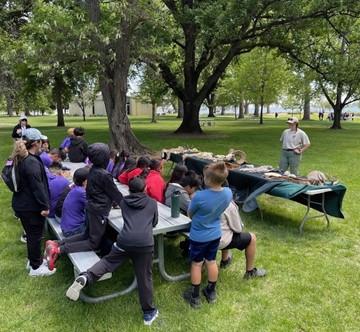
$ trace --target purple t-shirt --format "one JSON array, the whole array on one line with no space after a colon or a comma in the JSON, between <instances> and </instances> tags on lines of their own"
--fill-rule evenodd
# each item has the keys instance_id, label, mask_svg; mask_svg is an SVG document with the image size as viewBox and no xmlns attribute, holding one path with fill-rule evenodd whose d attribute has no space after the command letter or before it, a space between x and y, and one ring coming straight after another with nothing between
<instances>
[{"instance_id":1,"label":"purple t-shirt","mask_svg":"<svg viewBox=\"0 0 360 332\"><path fill-rule=\"evenodd\" d=\"M42 152L39 157L42 161L44 165L44 166L49 168L52 165L53 161L50 156L46 152Z\"/></svg>"},{"instance_id":2,"label":"purple t-shirt","mask_svg":"<svg viewBox=\"0 0 360 332\"><path fill-rule=\"evenodd\" d=\"M106 170L107 171L110 173L112 173L112 171L114 167L114 161L111 159L110 159L108 164Z\"/></svg>"},{"instance_id":3,"label":"purple t-shirt","mask_svg":"<svg viewBox=\"0 0 360 332\"><path fill-rule=\"evenodd\" d=\"M50 208L49 217L54 217L55 215L55 210L57 202L60 197L66 186L69 186L70 182L64 177L63 176L55 175L49 172L47 175L48 175L49 188L50 194Z\"/></svg>"},{"instance_id":4,"label":"purple t-shirt","mask_svg":"<svg viewBox=\"0 0 360 332\"><path fill-rule=\"evenodd\" d=\"M70 137L66 137L63 141L60 146L60 148L69 148L71 142L71 138Z\"/></svg>"},{"instance_id":5,"label":"purple t-shirt","mask_svg":"<svg viewBox=\"0 0 360 332\"><path fill-rule=\"evenodd\" d=\"M65 198L62 210L61 226L62 232L69 232L77 230L81 225L85 223L85 215L86 195L86 191L84 187L78 186L74 186Z\"/></svg>"}]
</instances>

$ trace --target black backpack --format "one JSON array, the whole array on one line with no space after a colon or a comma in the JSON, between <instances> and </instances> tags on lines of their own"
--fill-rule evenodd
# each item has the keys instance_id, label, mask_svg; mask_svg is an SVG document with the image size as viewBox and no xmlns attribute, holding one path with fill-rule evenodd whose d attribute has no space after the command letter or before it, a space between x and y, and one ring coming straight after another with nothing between
<instances>
[{"instance_id":1,"label":"black backpack","mask_svg":"<svg viewBox=\"0 0 360 332\"><path fill-rule=\"evenodd\" d=\"M5 164L3 168L1 173L1 177L8 188L11 192L19 192L21 188L20 183L20 177L18 167L14 165L13 160L9 159L8 159Z\"/></svg>"}]
</instances>

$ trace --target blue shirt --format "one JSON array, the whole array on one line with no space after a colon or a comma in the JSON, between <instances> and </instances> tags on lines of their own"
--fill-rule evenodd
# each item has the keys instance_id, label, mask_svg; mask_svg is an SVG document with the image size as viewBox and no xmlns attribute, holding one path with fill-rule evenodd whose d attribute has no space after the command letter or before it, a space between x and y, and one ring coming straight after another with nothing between
<instances>
[{"instance_id":1,"label":"blue shirt","mask_svg":"<svg viewBox=\"0 0 360 332\"><path fill-rule=\"evenodd\" d=\"M40 155L40 157L44 165L44 166L48 168L49 167L53 164L53 160L51 158L48 154L49 153L43 152Z\"/></svg>"},{"instance_id":2,"label":"blue shirt","mask_svg":"<svg viewBox=\"0 0 360 332\"><path fill-rule=\"evenodd\" d=\"M78 186L74 186L70 191L66 197L63 204L61 222L61 228L63 232L69 232L77 230L81 225L85 223L85 215L86 195L86 191L84 187Z\"/></svg>"},{"instance_id":3,"label":"blue shirt","mask_svg":"<svg viewBox=\"0 0 360 332\"><path fill-rule=\"evenodd\" d=\"M188 212L192 214L192 219L190 231L190 239L197 242L207 242L221 238L221 220L220 222L221 215L229 205L232 199L232 193L230 189L225 187L220 191L216 191L209 189L196 192L190 204Z\"/></svg>"},{"instance_id":4,"label":"blue shirt","mask_svg":"<svg viewBox=\"0 0 360 332\"><path fill-rule=\"evenodd\" d=\"M66 137L61 144L60 147L64 149L65 148L69 148L71 142L71 138L70 137Z\"/></svg>"}]
</instances>

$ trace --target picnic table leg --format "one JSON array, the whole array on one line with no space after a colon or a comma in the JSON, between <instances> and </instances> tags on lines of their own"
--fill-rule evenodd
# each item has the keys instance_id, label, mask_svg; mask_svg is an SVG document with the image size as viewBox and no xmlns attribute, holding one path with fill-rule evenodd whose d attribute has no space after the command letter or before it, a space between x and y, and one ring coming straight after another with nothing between
<instances>
[{"instance_id":1,"label":"picnic table leg","mask_svg":"<svg viewBox=\"0 0 360 332\"><path fill-rule=\"evenodd\" d=\"M330 225L330 221L325 209L325 193L322 193L322 210L327 222L327 227L328 229Z\"/></svg>"},{"instance_id":2,"label":"picnic table leg","mask_svg":"<svg viewBox=\"0 0 360 332\"><path fill-rule=\"evenodd\" d=\"M168 281L173 282L183 280L189 278L190 274L191 273L186 273L175 276L172 276L167 273L165 269L164 247L164 235L159 233L158 238L158 259L159 271L163 278Z\"/></svg>"},{"instance_id":3,"label":"picnic table leg","mask_svg":"<svg viewBox=\"0 0 360 332\"><path fill-rule=\"evenodd\" d=\"M80 299L84 302L89 303L94 303L94 304L113 299L114 298L125 295L136 289L137 285L136 277L134 277L134 279L130 286L129 286L125 289L121 291L112 293L108 295L101 296L95 297L89 296L84 293L84 291L81 291L80 295Z\"/></svg>"},{"instance_id":4,"label":"picnic table leg","mask_svg":"<svg viewBox=\"0 0 360 332\"><path fill-rule=\"evenodd\" d=\"M311 196L307 195L307 210L302 220L301 224L299 228L300 234L304 233L303 232L303 229L304 225L308 218L308 216L310 209L310 197Z\"/></svg>"}]
</instances>

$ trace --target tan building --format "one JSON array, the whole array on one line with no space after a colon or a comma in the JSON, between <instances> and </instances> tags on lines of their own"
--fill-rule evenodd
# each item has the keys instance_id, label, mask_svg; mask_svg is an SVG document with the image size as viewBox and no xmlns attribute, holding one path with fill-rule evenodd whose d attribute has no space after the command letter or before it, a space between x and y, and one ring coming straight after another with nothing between
<instances>
[{"instance_id":1,"label":"tan building","mask_svg":"<svg viewBox=\"0 0 360 332\"><path fill-rule=\"evenodd\" d=\"M127 97L127 109L128 115L141 116L147 116L151 117L152 111L152 104L146 104L141 102L135 98L130 96L131 97ZM106 114L105 105L103 101L102 94L98 93L93 106L90 102L86 102L85 108L85 112L86 116L105 116ZM82 116L82 111L80 107L76 101L74 101L69 104L69 108L66 112L66 114L71 115L78 116Z\"/></svg>"}]
</instances>

